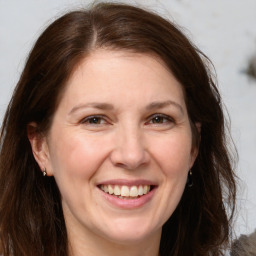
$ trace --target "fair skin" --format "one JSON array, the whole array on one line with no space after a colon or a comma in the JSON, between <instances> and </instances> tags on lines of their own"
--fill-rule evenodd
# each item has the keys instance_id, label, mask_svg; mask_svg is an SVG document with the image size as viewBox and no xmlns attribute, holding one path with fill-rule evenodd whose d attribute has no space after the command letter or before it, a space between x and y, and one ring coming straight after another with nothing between
<instances>
[{"instance_id":1,"label":"fair skin","mask_svg":"<svg viewBox=\"0 0 256 256\"><path fill-rule=\"evenodd\" d=\"M66 223L70 248L70 255L79 256L121 255L138 256L158 256L162 226L173 213L179 202L185 187L188 173L196 158L197 150L192 148L192 134L181 85L158 58L148 55L131 53L123 51L97 50L81 62L69 80L53 118L51 128L45 137L29 136L35 158L42 170L46 167L47 175L54 176L61 193L63 210Z\"/></svg>"}]
</instances>

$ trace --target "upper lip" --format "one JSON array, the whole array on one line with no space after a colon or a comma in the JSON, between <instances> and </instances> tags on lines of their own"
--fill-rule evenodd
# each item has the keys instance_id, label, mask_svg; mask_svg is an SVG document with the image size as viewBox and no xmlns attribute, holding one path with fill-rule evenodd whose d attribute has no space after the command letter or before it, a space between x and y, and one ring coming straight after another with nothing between
<instances>
[{"instance_id":1,"label":"upper lip","mask_svg":"<svg viewBox=\"0 0 256 256\"><path fill-rule=\"evenodd\" d=\"M157 185L156 182L150 181L151 180L141 179L132 180L122 179L112 179L110 180L106 180L102 182L98 183L98 185L122 185L131 186L136 185L134 186L145 185L153 185L153 186Z\"/></svg>"}]
</instances>

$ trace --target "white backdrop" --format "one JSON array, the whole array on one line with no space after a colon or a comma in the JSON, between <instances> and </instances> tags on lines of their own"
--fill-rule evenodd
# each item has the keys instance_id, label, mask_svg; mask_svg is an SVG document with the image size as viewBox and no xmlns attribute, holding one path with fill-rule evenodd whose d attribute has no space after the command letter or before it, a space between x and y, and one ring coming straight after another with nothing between
<instances>
[{"instance_id":1,"label":"white backdrop","mask_svg":"<svg viewBox=\"0 0 256 256\"><path fill-rule=\"evenodd\" d=\"M231 117L233 137L237 145L239 156L239 162L237 173L241 180L239 191L236 230L237 234L252 232L256 227L256 98L256 80L250 79L244 73L249 58L252 53L256 53L256 0L235 1L229 0L157 0L126 1L126 2L142 4L159 11L165 16L175 20L179 24L184 27L187 34L212 60L215 65L218 76L220 89ZM29 51L43 28L61 14L72 8L86 6L90 1L74 0L0 0L0 123L14 87L23 68L24 62Z\"/></svg>"}]
</instances>

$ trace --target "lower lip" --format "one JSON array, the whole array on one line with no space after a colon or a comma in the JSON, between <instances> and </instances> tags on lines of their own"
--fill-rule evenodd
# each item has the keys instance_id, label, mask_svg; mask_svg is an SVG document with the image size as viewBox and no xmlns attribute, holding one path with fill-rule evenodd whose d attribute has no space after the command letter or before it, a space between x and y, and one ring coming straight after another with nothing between
<instances>
[{"instance_id":1,"label":"lower lip","mask_svg":"<svg viewBox=\"0 0 256 256\"><path fill-rule=\"evenodd\" d=\"M118 197L106 193L100 189L99 189L104 198L113 205L119 208L128 209L138 208L143 206L149 202L152 198L156 190L156 187L154 187L150 192L145 195L141 196L137 198L131 199L122 199Z\"/></svg>"}]
</instances>

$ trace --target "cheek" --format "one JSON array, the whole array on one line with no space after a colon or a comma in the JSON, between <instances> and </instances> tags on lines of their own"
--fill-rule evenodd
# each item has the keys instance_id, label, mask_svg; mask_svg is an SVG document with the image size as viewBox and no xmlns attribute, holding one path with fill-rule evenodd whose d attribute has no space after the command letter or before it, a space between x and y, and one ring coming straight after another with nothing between
<instances>
[{"instance_id":1,"label":"cheek","mask_svg":"<svg viewBox=\"0 0 256 256\"><path fill-rule=\"evenodd\" d=\"M160 165L162 170L165 175L171 178L180 178L184 175L186 176L188 171L190 167L191 161L192 160L191 155L192 140L188 133L185 133L178 136L175 135L173 136L166 137L162 140L158 140L156 144L150 147L154 149L151 151L153 156L158 164Z\"/></svg>"},{"instance_id":2,"label":"cheek","mask_svg":"<svg viewBox=\"0 0 256 256\"><path fill-rule=\"evenodd\" d=\"M83 200L81 200L81 195L86 195L87 200L91 202L93 196L91 192L94 188L93 178L106 156L106 147L103 147L104 143L102 139L100 144L97 140L80 133L61 133L54 135L51 145L51 166L53 174L61 194L63 207L66 205L66 210L71 211L75 214L75 212L79 212L81 209L85 209Z\"/></svg>"},{"instance_id":3,"label":"cheek","mask_svg":"<svg viewBox=\"0 0 256 256\"><path fill-rule=\"evenodd\" d=\"M104 150L104 140L98 140L91 136L80 134L59 134L55 136L52 145L50 154L51 156L51 163L53 171L53 175L57 178L57 176L66 176L69 180L79 176L81 178L89 178L93 175L104 160L105 155Z\"/></svg>"}]
</instances>

